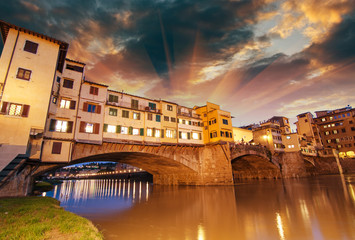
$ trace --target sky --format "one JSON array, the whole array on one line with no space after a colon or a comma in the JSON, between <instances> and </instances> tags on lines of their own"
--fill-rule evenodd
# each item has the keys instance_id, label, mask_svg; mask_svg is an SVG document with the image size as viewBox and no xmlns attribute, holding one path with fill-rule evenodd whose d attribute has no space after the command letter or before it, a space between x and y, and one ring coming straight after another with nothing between
<instances>
[{"instance_id":1,"label":"sky","mask_svg":"<svg viewBox=\"0 0 355 240\"><path fill-rule=\"evenodd\" d=\"M233 119L233 126L241 126L266 120L274 116L287 116L293 123L299 113L338 109L355 103L355 0L186 0L49 0L12 0L0 2L0 19L7 22L65 41L70 44L67 58L86 63L86 76L88 80L109 85L111 89L154 99L163 99L189 107L205 105L207 101L221 105L221 109L231 112ZM1 42L0 52L3 46Z\"/></svg>"}]
</instances>

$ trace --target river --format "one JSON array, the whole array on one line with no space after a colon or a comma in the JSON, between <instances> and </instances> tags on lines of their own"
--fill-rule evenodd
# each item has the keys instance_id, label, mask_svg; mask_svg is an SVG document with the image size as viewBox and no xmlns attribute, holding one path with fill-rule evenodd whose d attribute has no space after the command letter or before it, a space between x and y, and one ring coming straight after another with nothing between
<instances>
[{"instance_id":1,"label":"river","mask_svg":"<svg viewBox=\"0 0 355 240\"><path fill-rule=\"evenodd\" d=\"M146 182L112 179L88 180L71 180L65 181L46 194L61 201L61 206L68 210L91 220L103 233L106 239L192 239L204 240L243 239L282 239L355 239L355 173L343 176L323 176L311 178L253 181L239 183L234 186L158 186Z\"/></svg>"}]
</instances>

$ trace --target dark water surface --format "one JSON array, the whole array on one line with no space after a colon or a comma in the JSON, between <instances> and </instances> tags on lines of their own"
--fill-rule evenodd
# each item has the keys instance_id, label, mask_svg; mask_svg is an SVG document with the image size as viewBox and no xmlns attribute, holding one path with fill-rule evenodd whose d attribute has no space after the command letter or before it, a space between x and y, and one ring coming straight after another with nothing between
<instances>
[{"instance_id":1,"label":"dark water surface","mask_svg":"<svg viewBox=\"0 0 355 240\"><path fill-rule=\"evenodd\" d=\"M158 186L145 182L137 182L126 180L76 180L66 181L47 194L61 201L61 206L70 211L92 220L104 234L106 239L192 239L202 240L207 239L266 239L355 239L355 174L343 176L325 176L314 178L257 181L241 183L235 186L215 186L201 187L179 186Z\"/></svg>"}]
</instances>

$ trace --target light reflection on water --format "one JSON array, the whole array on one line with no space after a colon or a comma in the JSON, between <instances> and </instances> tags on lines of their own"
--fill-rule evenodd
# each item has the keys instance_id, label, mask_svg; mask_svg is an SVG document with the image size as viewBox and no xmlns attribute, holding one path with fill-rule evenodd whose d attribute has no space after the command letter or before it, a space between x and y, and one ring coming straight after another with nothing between
<instances>
[{"instance_id":1,"label":"light reflection on water","mask_svg":"<svg viewBox=\"0 0 355 240\"><path fill-rule=\"evenodd\" d=\"M189 186L154 186L144 182L123 181L115 180L91 180L67 181L47 195L54 196L59 200L64 208L88 218L94 222L104 234L106 239L213 239L279 239L283 240L296 239L355 239L355 174L344 176L329 176L305 179L269 180L243 183L236 186L197 187Z\"/></svg>"}]
</instances>

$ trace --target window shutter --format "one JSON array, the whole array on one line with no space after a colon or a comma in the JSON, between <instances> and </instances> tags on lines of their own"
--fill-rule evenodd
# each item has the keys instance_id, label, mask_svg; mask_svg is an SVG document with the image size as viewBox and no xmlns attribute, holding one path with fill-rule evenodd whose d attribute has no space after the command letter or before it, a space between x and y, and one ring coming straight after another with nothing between
<instances>
[{"instance_id":1,"label":"window shutter","mask_svg":"<svg viewBox=\"0 0 355 240\"><path fill-rule=\"evenodd\" d=\"M55 128L57 120L53 119L51 119L49 129L49 131L55 131Z\"/></svg>"},{"instance_id":2,"label":"window shutter","mask_svg":"<svg viewBox=\"0 0 355 240\"><path fill-rule=\"evenodd\" d=\"M52 154L59 154L61 153L62 143L63 142L53 142L52 149Z\"/></svg>"},{"instance_id":3,"label":"window shutter","mask_svg":"<svg viewBox=\"0 0 355 240\"><path fill-rule=\"evenodd\" d=\"M191 137L191 133L189 131L187 134L187 138L190 139Z\"/></svg>"},{"instance_id":4,"label":"window shutter","mask_svg":"<svg viewBox=\"0 0 355 240\"><path fill-rule=\"evenodd\" d=\"M83 107L83 111L86 111L87 113L88 109L88 103L86 102L84 102Z\"/></svg>"},{"instance_id":5,"label":"window shutter","mask_svg":"<svg viewBox=\"0 0 355 240\"><path fill-rule=\"evenodd\" d=\"M99 89L100 88L94 88L94 95L98 95Z\"/></svg>"},{"instance_id":6,"label":"window shutter","mask_svg":"<svg viewBox=\"0 0 355 240\"><path fill-rule=\"evenodd\" d=\"M2 104L1 111L0 111L2 114L6 114L7 112L7 110L8 102L2 102Z\"/></svg>"},{"instance_id":7,"label":"window shutter","mask_svg":"<svg viewBox=\"0 0 355 240\"><path fill-rule=\"evenodd\" d=\"M174 130L173 133L173 138L176 139L176 130Z\"/></svg>"},{"instance_id":8,"label":"window shutter","mask_svg":"<svg viewBox=\"0 0 355 240\"><path fill-rule=\"evenodd\" d=\"M137 116L137 120L140 120L140 113L138 113Z\"/></svg>"},{"instance_id":9,"label":"window shutter","mask_svg":"<svg viewBox=\"0 0 355 240\"><path fill-rule=\"evenodd\" d=\"M80 125L79 132L84 133L85 132L86 122L82 121L81 120Z\"/></svg>"},{"instance_id":10,"label":"window shutter","mask_svg":"<svg viewBox=\"0 0 355 240\"><path fill-rule=\"evenodd\" d=\"M99 134L100 124L99 123L95 123L93 127L94 128L93 131L94 134Z\"/></svg>"},{"instance_id":11,"label":"window shutter","mask_svg":"<svg viewBox=\"0 0 355 240\"><path fill-rule=\"evenodd\" d=\"M200 132L199 134L199 140L203 139L202 138L202 134Z\"/></svg>"},{"instance_id":12,"label":"window shutter","mask_svg":"<svg viewBox=\"0 0 355 240\"><path fill-rule=\"evenodd\" d=\"M97 105L96 109L96 113L100 114L101 112L101 105Z\"/></svg>"},{"instance_id":13,"label":"window shutter","mask_svg":"<svg viewBox=\"0 0 355 240\"><path fill-rule=\"evenodd\" d=\"M161 129L161 138L164 138L164 129Z\"/></svg>"},{"instance_id":14,"label":"window shutter","mask_svg":"<svg viewBox=\"0 0 355 240\"><path fill-rule=\"evenodd\" d=\"M211 132L210 134L210 138L213 138L213 136Z\"/></svg>"},{"instance_id":15,"label":"window shutter","mask_svg":"<svg viewBox=\"0 0 355 240\"><path fill-rule=\"evenodd\" d=\"M154 127L152 130L152 136L155 137L155 135L156 129Z\"/></svg>"},{"instance_id":16,"label":"window shutter","mask_svg":"<svg viewBox=\"0 0 355 240\"><path fill-rule=\"evenodd\" d=\"M72 133L73 127L73 121L68 121L67 130L66 132L68 133Z\"/></svg>"},{"instance_id":17,"label":"window shutter","mask_svg":"<svg viewBox=\"0 0 355 240\"><path fill-rule=\"evenodd\" d=\"M129 127L129 134L132 135L133 133L133 127Z\"/></svg>"},{"instance_id":18,"label":"window shutter","mask_svg":"<svg viewBox=\"0 0 355 240\"><path fill-rule=\"evenodd\" d=\"M71 101L70 104L70 109L75 109L76 103L76 101Z\"/></svg>"},{"instance_id":19,"label":"window shutter","mask_svg":"<svg viewBox=\"0 0 355 240\"><path fill-rule=\"evenodd\" d=\"M107 132L108 126L108 124L104 124L103 128L103 132Z\"/></svg>"},{"instance_id":20,"label":"window shutter","mask_svg":"<svg viewBox=\"0 0 355 240\"><path fill-rule=\"evenodd\" d=\"M182 137L182 133L183 132L179 131L179 136L180 140Z\"/></svg>"},{"instance_id":21,"label":"window shutter","mask_svg":"<svg viewBox=\"0 0 355 240\"><path fill-rule=\"evenodd\" d=\"M144 128L140 128L140 136L144 136Z\"/></svg>"},{"instance_id":22,"label":"window shutter","mask_svg":"<svg viewBox=\"0 0 355 240\"><path fill-rule=\"evenodd\" d=\"M189 121L189 125L191 125L191 121Z\"/></svg>"},{"instance_id":23,"label":"window shutter","mask_svg":"<svg viewBox=\"0 0 355 240\"><path fill-rule=\"evenodd\" d=\"M116 129L116 133L121 133L121 125L117 125Z\"/></svg>"},{"instance_id":24,"label":"window shutter","mask_svg":"<svg viewBox=\"0 0 355 240\"><path fill-rule=\"evenodd\" d=\"M91 85L90 88L90 94L94 94L94 89Z\"/></svg>"}]
</instances>

